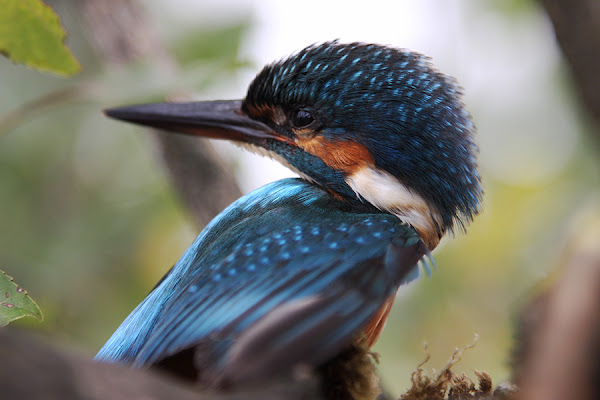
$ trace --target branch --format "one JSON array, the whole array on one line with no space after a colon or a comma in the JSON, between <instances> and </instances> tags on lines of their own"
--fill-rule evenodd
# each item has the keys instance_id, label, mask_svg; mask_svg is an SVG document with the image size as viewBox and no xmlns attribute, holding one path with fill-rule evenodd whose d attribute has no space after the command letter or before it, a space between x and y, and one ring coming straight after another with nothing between
<instances>
[{"instance_id":1,"label":"branch","mask_svg":"<svg viewBox=\"0 0 600 400\"><path fill-rule=\"evenodd\" d=\"M517 399L530 400L559 400L566 399L591 400L599 397L597 384L600 372L600 253L597 240L600 235L600 225L588 229L581 229L573 240L574 245L556 284L537 297L521 312L520 331L517 338L516 364L514 369L515 381L522 391Z\"/></svg>"},{"instance_id":2,"label":"branch","mask_svg":"<svg viewBox=\"0 0 600 400\"><path fill-rule=\"evenodd\" d=\"M282 400L319 399L318 385L314 377L306 376L301 379L277 382L235 392L217 393L200 393L193 387L151 372L136 370L117 365L95 362L79 354L51 346L30 334L11 329L1 329L0 334L0 369L1 382L0 393L3 399L58 399L81 400L199 400Z\"/></svg>"},{"instance_id":3,"label":"branch","mask_svg":"<svg viewBox=\"0 0 600 400\"><path fill-rule=\"evenodd\" d=\"M0 116L0 135L8 132L13 129L21 123L29 120L34 116L41 113L46 110L55 107L68 103L84 100L91 97L92 86L84 84L77 84L41 96L25 103L21 104L11 111L5 114Z\"/></svg>"},{"instance_id":4,"label":"branch","mask_svg":"<svg viewBox=\"0 0 600 400\"><path fill-rule=\"evenodd\" d=\"M600 69L600 5L597 0L543 0L541 1L554 27L557 40L569 65L575 84L581 96L582 101L596 124L596 139L600 141L600 80L598 76Z\"/></svg>"}]
</instances>

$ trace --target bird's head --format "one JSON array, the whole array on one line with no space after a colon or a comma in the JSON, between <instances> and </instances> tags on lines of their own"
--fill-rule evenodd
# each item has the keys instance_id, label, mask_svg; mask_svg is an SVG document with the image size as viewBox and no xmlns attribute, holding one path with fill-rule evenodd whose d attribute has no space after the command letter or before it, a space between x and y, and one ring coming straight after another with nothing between
<instances>
[{"instance_id":1,"label":"bird's head","mask_svg":"<svg viewBox=\"0 0 600 400\"><path fill-rule=\"evenodd\" d=\"M287 58L266 66L253 80L243 101L227 101L147 104L106 110L109 116L139 124L208 137L229 139L276 159L296 171L304 178L315 182L342 198L367 202L383 211L394 214L417 230L430 247L434 247L444 233L457 225L463 227L478 213L482 192L476 161L477 149L473 139L474 127L460 100L460 90L454 81L433 68L426 57L413 52L379 45L358 43L342 44L335 41L311 46Z\"/></svg>"}]
</instances>

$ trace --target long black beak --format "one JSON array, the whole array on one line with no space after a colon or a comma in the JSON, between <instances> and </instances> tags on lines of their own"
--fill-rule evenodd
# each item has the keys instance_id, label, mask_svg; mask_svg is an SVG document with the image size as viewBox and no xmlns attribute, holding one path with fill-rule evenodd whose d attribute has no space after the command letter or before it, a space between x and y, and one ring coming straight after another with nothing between
<instances>
[{"instance_id":1,"label":"long black beak","mask_svg":"<svg viewBox=\"0 0 600 400\"><path fill-rule=\"evenodd\" d=\"M174 103L159 103L135 105L108 109L104 111L107 116L117 119L141 125L182 133L212 138L232 140L259 145L263 145L269 139L281 141L288 141L288 139L278 135L267 125L251 118L241 111L241 101L237 100L229 101L213 101Z\"/></svg>"}]
</instances>

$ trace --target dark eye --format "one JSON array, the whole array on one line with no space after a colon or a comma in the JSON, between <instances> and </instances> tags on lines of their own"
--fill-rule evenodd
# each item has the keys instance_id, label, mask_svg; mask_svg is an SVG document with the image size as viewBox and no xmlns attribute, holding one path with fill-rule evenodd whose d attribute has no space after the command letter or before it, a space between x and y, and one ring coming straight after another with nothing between
<instances>
[{"instance_id":1,"label":"dark eye","mask_svg":"<svg viewBox=\"0 0 600 400\"><path fill-rule=\"evenodd\" d=\"M299 109L292 114L291 122L295 128L303 128L309 125L314 122L314 118L311 112L307 110L303 109Z\"/></svg>"}]
</instances>

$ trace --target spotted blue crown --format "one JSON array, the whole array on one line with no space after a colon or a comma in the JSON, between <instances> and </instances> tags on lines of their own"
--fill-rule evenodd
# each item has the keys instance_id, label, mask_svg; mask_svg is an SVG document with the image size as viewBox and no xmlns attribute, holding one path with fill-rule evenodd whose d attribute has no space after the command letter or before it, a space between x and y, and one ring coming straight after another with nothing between
<instances>
[{"instance_id":1,"label":"spotted blue crown","mask_svg":"<svg viewBox=\"0 0 600 400\"><path fill-rule=\"evenodd\" d=\"M460 99L461 91L454 80L434 69L426 56L406 50L361 43L342 44L334 41L311 46L290 57L266 66L256 77L248 89L244 107L279 106L286 112L292 112L299 107L310 107L320 124L319 133L333 139L352 140L367 147L374 157L376 167L388 172L439 210L442 221L442 231L453 228L457 222L462 228L478 213L482 190L476 159L477 149L473 139L475 128Z\"/></svg>"}]
</instances>

